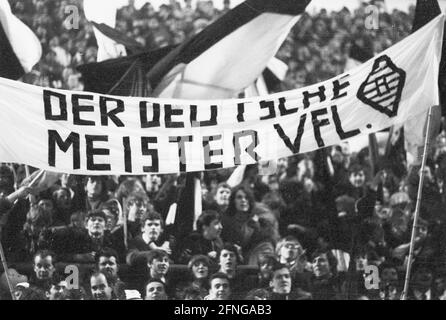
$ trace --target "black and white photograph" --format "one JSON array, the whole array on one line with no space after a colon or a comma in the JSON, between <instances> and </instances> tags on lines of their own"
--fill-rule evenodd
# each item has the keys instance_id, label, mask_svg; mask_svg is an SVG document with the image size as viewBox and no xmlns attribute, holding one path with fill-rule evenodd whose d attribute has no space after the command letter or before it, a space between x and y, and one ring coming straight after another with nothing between
<instances>
[{"instance_id":1,"label":"black and white photograph","mask_svg":"<svg viewBox=\"0 0 446 320\"><path fill-rule=\"evenodd\" d=\"M0 0L0 300L164 300L166 319L193 316L206 319L212 315L254 315L260 318L280 312L274 300L446 300L446 0Z\"/></svg>"}]
</instances>

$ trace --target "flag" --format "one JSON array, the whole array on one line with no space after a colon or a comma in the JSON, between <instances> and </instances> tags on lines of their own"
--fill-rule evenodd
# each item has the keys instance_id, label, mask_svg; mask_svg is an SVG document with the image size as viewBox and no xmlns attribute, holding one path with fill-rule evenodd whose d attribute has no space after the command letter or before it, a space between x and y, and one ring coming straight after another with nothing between
<instances>
[{"instance_id":1,"label":"flag","mask_svg":"<svg viewBox=\"0 0 446 320\"><path fill-rule=\"evenodd\" d=\"M77 71L81 72L85 91L122 96L134 96L143 97L148 96L150 92L150 88L146 79L146 73L157 63L171 51L173 47L165 47L158 50L139 53L129 56L108 60L98 63L90 63L77 67Z\"/></svg>"},{"instance_id":2,"label":"flag","mask_svg":"<svg viewBox=\"0 0 446 320\"><path fill-rule=\"evenodd\" d=\"M116 0L113 1L109 0L84 0L84 13L86 17L90 22L94 22L97 24L104 24L114 28L116 23L116 19L117 9L123 4ZM127 55L125 47L106 36L94 25L93 29L95 34L98 46L97 61L99 62Z\"/></svg>"},{"instance_id":3,"label":"flag","mask_svg":"<svg viewBox=\"0 0 446 320\"><path fill-rule=\"evenodd\" d=\"M428 117L427 113L419 117L411 119L404 124L405 145L408 165L420 165L421 163L424 147L426 134L429 134L429 140L433 140L439 132L441 123L441 111L440 106L433 106L431 124L429 133L426 133ZM417 0L413 25L412 32L413 33L428 23L442 12L437 0ZM444 104L446 91L445 84L446 79L445 48L444 44L445 34L443 36L443 43L442 58L440 64L439 86L440 90L440 102ZM424 123L424 125L419 124Z\"/></svg>"},{"instance_id":4,"label":"flag","mask_svg":"<svg viewBox=\"0 0 446 320\"><path fill-rule=\"evenodd\" d=\"M36 192L41 192L46 190L50 188L56 184L60 179L62 175L61 173L57 173L43 170L37 170L30 175L22 181L21 185L31 188Z\"/></svg>"},{"instance_id":5,"label":"flag","mask_svg":"<svg viewBox=\"0 0 446 320\"><path fill-rule=\"evenodd\" d=\"M100 32L105 36L120 45L124 46L127 53L130 55L141 53L145 51L145 49L143 45L135 40L127 36L110 26L104 23L98 23L91 21L92 25Z\"/></svg>"},{"instance_id":6,"label":"flag","mask_svg":"<svg viewBox=\"0 0 446 320\"><path fill-rule=\"evenodd\" d=\"M242 183L244 175L247 165L238 165L232 173L228 180L226 182L232 189L241 183Z\"/></svg>"},{"instance_id":7,"label":"flag","mask_svg":"<svg viewBox=\"0 0 446 320\"><path fill-rule=\"evenodd\" d=\"M180 97L184 99L198 99L204 97L208 99L232 98L258 78L261 74L270 60L277 52L289 32L304 11L310 0L247 0L228 12L215 22L174 50L147 74L155 96L163 98L168 97Z\"/></svg>"},{"instance_id":8,"label":"flag","mask_svg":"<svg viewBox=\"0 0 446 320\"><path fill-rule=\"evenodd\" d=\"M28 27L15 16L13 14L7 0L0 0L0 76L14 80L18 80L26 73L30 72L36 63L40 60L42 53L42 48L39 40L29 27Z\"/></svg>"},{"instance_id":9,"label":"flag","mask_svg":"<svg viewBox=\"0 0 446 320\"><path fill-rule=\"evenodd\" d=\"M143 71L147 71L147 87L151 89L150 96L170 98L178 97L185 98L230 98L234 97L261 75L269 61L276 53L291 29L304 11L310 0L247 0L228 12L199 33L177 47L163 48L165 56L157 62L155 57L150 57L152 65L157 64L153 67L143 66ZM84 79L89 77L89 64L79 69L82 73ZM132 66L136 59L141 58L135 56L126 61L128 67ZM132 73L127 68L119 77L115 71L112 77L121 79L125 73ZM125 92L130 90L123 85L120 91ZM119 59L114 63L121 64L123 60ZM146 52L145 57L152 54ZM107 93L117 94L112 91ZM97 66L97 70L103 66Z\"/></svg>"}]
</instances>

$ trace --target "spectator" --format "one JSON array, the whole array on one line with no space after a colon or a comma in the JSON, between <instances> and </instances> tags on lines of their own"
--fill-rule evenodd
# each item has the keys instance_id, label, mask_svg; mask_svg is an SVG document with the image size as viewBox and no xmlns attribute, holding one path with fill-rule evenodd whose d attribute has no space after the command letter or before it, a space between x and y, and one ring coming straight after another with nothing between
<instances>
[{"instance_id":1,"label":"spectator","mask_svg":"<svg viewBox=\"0 0 446 320\"><path fill-rule=\"evenodd\" d=\"M108 284L112 289L114 296L118 298L118 300L125 300L125 294L126 284L120 280L118 273L119 272L118 255L115 250L108 248L104 248L103 250L97 253L95 258L96 262L97 270L105 275L107 279Z\"/></svg>"},{"instance_id":2,"label":"spectator","mask_svg":"<svg viewBox=\"0 0 446 320\"><path fill-rule=\"evenodd\" d=\"M219 268L218 272L221 273L226 274L230 282L232 298L237 299L241 299L247 291L251 289L247 287L247 284L244 275L238 270L238 266L241 262L239 251L235 245L231 243L225 243L222 249L218 254L219 262Z\"/></svg>"},{"instance_id":3,"label":"spectator","mask_svg":"<svg viewBox=\"0 0 446 320\"><path fill-rule=\"evenodd\" d=\"M246 286L250 288L256 288L269 289L269 283L271 279L272 271L273 266L276 260L274 255L264 254L266 255L261 255L258 259L258 266L259 270L256 275L248 276L246 280Z\"/></svg>"},{"instance_id":4,"label":"spectator","mask_svg":"<svg viewBox=\"0 0 446 320\"><path fill-rule=\"evenodd\" d=\"M109 285L106 277L103 273L99 272L96 272L91 275L89 279L90 279L89 283L90 283L91 296L93 300L115 300L112 289Z\"/></svg>"},{"instance_id":5,"label":"spectator","mask_svg":"<svg viewBox=\"0 0 446 320\"><path fill-rule=\"evenodd\" d=\"M51 285L50 289L46 293L47 299L50 300L65 300L66 298L67 287L67 283L65 279L61 274L55 273L51 281Z\"/></svg>"},{"instance_id":6,"label":"spectator","mask_svg":"<svg viewBox=\"0 0 446 320\"><path fill-rule=\"evenodd\" d=\"M220 213L224 213L227 209L229 204L229 199L231 192L231 188L227 183L223 182L224 183L219 183L216 188L215 194L213 199L213 203L207 204L209 208L215 210Z\"/></svg>"},{"instance_id":7,"label":"spectator","mask_svg":"<svg viewBox=\"0 0 446 320\"><path fill-rule=\"evenodd\" d=\"M286 266L277 262L275 262L272 269L272 273L270 283L271 295L269 299L272 300L306 300L311 299L311 294L303 291L299 289L292 294L292 283L291 274L289 268Z\"/></svg>"},{"instance_id":8,"label":"spectator","mask_svg":"<svg viewBox=\"0 0 446 320\"><path fill-rule=\"evenodd\" d=\"M35 287L45 292L49 291L51 287L53 279L53 276L56 270L55 265L56 261L56 257L54 253L50 251L43 250L38 252L34 255L33 262L34 260L33 270L34 272L29 282L32 287Z\"/></svg>"},{"instance_id":9,"label":"spectator","mask_svg":"<svg viewBox=\"0 0 446 320\"><path fill-rule=\"evenodd\" d=\"M35 205L32 206L27 214L27 218L22 231L19 236L15 248L15 259L22 261L30 259L39 250L49 249L51 242L51 234L50 227L52 224L52 216L40 206Z\"/></svg>"},{"instance_id":10,"label":"spectator","mask_svg":"<svg viewBox=\"0 0 446 320\"><path fill-rule=\"evenodd\" d=\"M164 283L161 280L157 279L150 279L147 284L146 286L145 295L145 300L167 300L168 298L166 292Z\"/></svg>"},{"instance_id":11,"label":"spectator","mask_svg":"<svg viewBox=\"0 0 446 320\"><path fill-rule=\"evenodd\" d=\"M69 189L61 187L53 192L52 196L54 205L55 205L54 224L55 226L62 225L67 225L70 223L70 219L72 212L71 193Z\"/></svg>"},{"instance_id":12,"label":"spectator","mask_svg":"<svg viewBox=\"0 0 446 320\"><path fill-rule=\"evenodd\" d=\"M196 255L191 258L188 264L188 268L191 275L192 280L183 285L183 289L181 284L177 285L178 292L176 296L182 299L188 294L192 294L191 288L197 289L196 300L202 300L207 294L209 290L209 276L210 260L207 256L201 255Z\"/></svg>"},{"instance_id":13,"label":"spectator","mask_svg":"<svg viewBox=\"0 0 446 320\"><path fill-rule=\"evenodd\" d=\"M106 182L106 178L101 176L88 176L85 183L86 199L86 211L97 210L101 208L102 204L106 202L108 197L107 194Z\"/></svg>"},{"instance_id":14,"label":"spectator","mask_svg":"<svg viewBox=\"0 0 446 320\"><path fill-rule=\"evenodd\" d=\"M197 220L197 231L191 234L189 238L185 240L185 243L178 261L185 262L189 260L192 255L202 254L208 256L215 264L217 261L217 253L223 248L223 242L220 237L223 228L221 223L220 216L217 212L209 210L202 213Z\"/></svg>"},{"instance_id":15,"label":"spectator","mask_svg":"<svg viewBox=\"0 0 446 320\"><path fill-rule=\"evenodd\" d=\"M210 277L209 286L210 284L209 295L205 297L205 300L230 300L231 292L230 281L226 273L217 272Z\"/></svg>"},{"instance_id":16,"label":"spectator","mask_svg":"<svg viewBox=\"0 0 446 320\"><path fill-rule=\"evenodd\" d=\"M429 264L420 262L413 266L412 280L412 284L410 288L410 291L408 296L409 300L433 300L434 298L432 290L433 278L433 272Z\"/></svg>"},{"instance_id":17,"label":"spectator","mask_svg":"<svg viewBox=\"0 0 446 320\"><path fill-rule=\"evenodd\" d=\"M222 216L222 226L223 224L222 239L225 241L230 241L243 248L243 255L246 256L250 249L253 249L261 233L259 221L259 217L253 211L255 202L253 194L247 187L240 185L232 190L227 211Z\"/></svg>"},{"instance_id":18,"label":"spectator","mask_svg":"<svg viewBox=\"0 0 446 320\"><path fill-rule=\"evenodd\" d=\"M105 223L106 217L104 211L90 211L86 219L86 228L80 230L77 228L70 227L60 230L54 231L52 243L52 249L61 256L64 261L82 263L94 263L94 259L95 253L100 251L104 248L114 248L118 250L123 246L115 242L110 233L105 230ZM118 253L123 259L123 253L118 252Z\"/></svg>"},{"instance_id":19,"label":"spectator","mask_svg":"<svg viewBox=\"0 0 446 320\"><path fill-rule=\"evenodd\" d=\"M150 250L163 250L169 255L173 252L170 248L170 242L163 236L164 226L164 222L159 214L155 212L151 212L144 215L140 221L142 233L132 240L129 244L129 253L127 256L127 261L129 265L135 264L137 260L146 255Z\"/></svg>"},{"instance_id":20,"label":"spectator","mask_svg":"<svg viewBox=\"0 0 446 320\"><path fill-rule=\"evenodd\" d=\"M341 285L339 284L339 280L336 276L336 258L332 255L330 251L315 251L312 256L312 264L313 271L312 286L311 290L314 300L335 300L340 299L341 295Z\"/></svg>"},{"instance_id":21,"label":"spectator","mask_svg":"<svg viewBox=\"0 0 446 320\"><path fill-rule=\"evenodd\" d=\"M280 241L277 245L276 250L277 257L279 262L287 266L290 272L293 282L293 286L303 288L308 290L310 286L310 282L311 274L307 270L307 261L305 256L305 252L302 247L299 241L295 238L291 236L287 236Z\"/></svg>"}]
</instances>

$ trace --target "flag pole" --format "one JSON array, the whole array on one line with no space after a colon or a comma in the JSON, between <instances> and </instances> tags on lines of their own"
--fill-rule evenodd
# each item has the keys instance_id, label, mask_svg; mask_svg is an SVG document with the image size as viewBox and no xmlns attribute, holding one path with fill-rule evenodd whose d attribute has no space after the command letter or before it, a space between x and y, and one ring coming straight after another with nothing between
<instances>
[{"instance_id":1,"label":"flag pole","mask_svg":"<svg viewBox=\"0 0 446 320\"><path fill-rule=\"evenodd\" d=\"M412 230L411 237L409 254L408 258L406 274L404 287L402 296L402 300L407 300L407 296L408 294L412 263L414 252L415 239L419 216L421 203L422 194L425 174L424 168L425 170L426 161L429 149L430 141L430 129L433 112L432 113L433 107L430 107L429 110L427 123L426 130L424 147L420 172L419 188L418 188L417 199Z\"/></svg>"}]
</instances>

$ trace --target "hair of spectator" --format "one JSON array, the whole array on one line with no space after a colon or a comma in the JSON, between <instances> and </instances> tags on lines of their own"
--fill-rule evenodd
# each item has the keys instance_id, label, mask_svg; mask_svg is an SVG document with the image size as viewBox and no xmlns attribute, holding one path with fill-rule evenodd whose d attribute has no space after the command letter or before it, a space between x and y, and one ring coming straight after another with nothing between
<instances>
[{"instance_id":1,"label":"hair of spectator","mask_svg":"<svg viewBox=\"0 0 446 320\"><path fill-rule=\"evenodd\" d=\"M165 283L162 280L158 279L152 278L148 280L145 285L144 288L147 288L148 285L152 283L159 283L163 285L163 287L165 287Z\"/></svg>"},{"instance_id":2,"label":"hair of spectator","mask_svg":"<svg viewBox=\"0 0 446 320\"><path fill-rule=\"evenodd\" d=\"M117 218L118 218L119 214L119 212L115 212L114 208L115 209L117 205L117 202L119 202L115 199L111 199L102 204L101 209L103 210L107 210ZM119 211L119 208L118 209Z\"/></svg>"},{"instance_id":3,"label":"hair of spectator","mask_svg":"<svg viewBox=\"0 0 446 320\"><path fill-rule=\"evenodd\" d=\"M259 267L265 263L270 264L275 263L273 262L278 260L276 258L273 254L267 253L265 254L261 253L258 257L258 265Z\"/></svg>"},{"instance_id":4,"label":"hair of spectator","mask_svg":"<svg viewBox=\"0 0 446 320\"><path fill-rule=\"evenodd\" d=\"M119 202L124 205L124 204L123 200L127 198L131 193L137 192L141 192L145 193L145 191L144 187L141 182L137 179L135 178L130 178L132 179L127 179L122 182L121 182L116 191L116 197Z\"/></svg>"},{"instance_id":5,"label":"hair of spectator","mask_svg":"<svg viewBox=\"0 0 446 320\"><path fill-rule=\"evenodd\" d=\"M34 262L36 257L41 257L39 258L45 259L46 257L50 257L52 258L52 262L53 266L54 266L57 260L56 254L53 251L49 250L40 250L36 252L33 257L33 260Z\"/></svg>"},{"instance_id":6,"label":"hair of spectator","mask_svg":"<svg viewBox=\"0 0 446 320\"><path fill-rule=\"evenodd\" d=\"M240 258L239 251L236 246L233 243L227 242L223 244L223 246L219 252L217 257L220 257L222 251L224 250L229 251L234 253L236 257L236 260L238 264L242 262L242 258L241 256Z\"/></svg>"},{"instance_id":7,"label":"hair of spectator","mask_svg":"<svg viewBox=\"0 0 446 320\"><path fill-rule=\"evenodd\" d=\"M108 178L107 176L86 176L84 182L84 186L86 187L89 180L96 181L100 182L102 186L101 191L101 197L105 197L107 194L107 184L106 182Z\"/></svg>"},{"instance_id":8,"label":"hair of spectator","mask_svg":"<svg viewBox=\"0 0 446 320\"><path fill-rule=\"evenodd\" d=\"M89 212L88 211L87 217L87 221L91 219L97 217L99 217L105 220L103 221L106 221L106 214L101 210L94 210Z\"/></svg>"},{"instance_id":9,"label":"hair of spectator","mask_svg":"<svg viewBox=\"0 0 446 320\"><path fill-rule=\"evenodd\" d=\"M238 212L237 211L235 203L235 200L237 192L240 191L240 190L244 192L248 200L249 204L249 212L252 213L253 208L255 204L255 199L253 194L250 188L244 185L239 185L232 189L231 194L229 198L229 202L227 212L230 215L234 215Z\"/></svg>"},{"instance_id":10,"label":"hair of spectator","mask_svg":"<svg viewBox=\"0 0 446 320\"><path fill-rule=\"evenodd\" d=\"M71 193L69 189L65 187L60 187L58 188L52 192L52 201L53 199L54 203L56 203L57 195L58 192L63 191L68 194L67 195L70 197L71 200Z\"/></svg>"},{"instance_id":11,"label":"hair of spectator","mask_svg":"<svg viewBox=\"0 0 446 320\"><path fill-rule=\"evenodd\" d=\"M216 220L220 221L221 219L219 213L213 210L206 210L201 214L197 220L197 231L201 233L203 232L203 227L208 226L214 221Z\"/></svg>"},{"instance_id":12,"label":"hair of spectator","mask_svg":"<svg viewBox=\"0 0 446 320\"><path fill-rule=\"evenodd\" d=\"M151 221L159 220L162 228L164 228L164 221L160 214L159 213L155 211L150 211L152 212L148 212L144 213L140 220L141 229L142 228L144 228L146 223L146 221L150 220Z\"/></svg>"},{"instance_id":13,"label":"hair of spectator","mask_svg":"<svg viewBox=\"0 0 446 320\"><path fill-rule=\"evenodd\" d=\"M41 206L36 205L32 205L29 210L26 216L26 223L24 227L25 228L29 227L30 225L37 226L44 226L49 227L52 223L52 218L51 214L47 213Z\"/></svg>"},{"instance_id":14,"label":"hair of spectator","mask_svg":"<svg viewBox=\"0 0 446 320\"><path fill-rule=\"evenodd\" d=\"M268 290L261 288L257 288L249 291L246 295L244 300L256 300L256 298L258 298L264 300L268 300L270 295Z\"/></svg>"},{"instance_id":15,"label":"hair of spectator","mask_svg":"<svg viewBox=\"0 0 446 320\"><path fill-rule=\"evenodd\" d=\"M116 261L119 262L119 258L118 254L115 249L109 248L103 248L102 250L98 251L95 255L95 260L96 264L98 264L101 257L112 258L110 257L115 257Z\"/></svg>"},{"instance_id":16,"label":"hair of spectator","mask_svg":"<svg viewBox=\"0 0 446 320\"><path fill-rule=\"evenodd\" d=\"M163 281L159 279L151 278L144 284L144 288L142 296L144 299L146 296L146 291L149 284L154 283L158 283L162 285L165 291L166 286L164 282Z\"/></svg>"},{"instance_id":17,"label":"hair of spectator","mask_svg":"<svg viewBox=\"0 0 446 320\"><path fill-rule=\"evenodd\" d=\"M186 287L181 294L181 299L186 299L186 297L190 297L194 300L200 300L200 293L201 295L200 289L194 286L190 285L191 286Z\"/></svg>"},{"instance_id":18,"label":"hair of spectator","mask_svg":"<svg viewBox=\"0 0 446 320\"><path fill-rule=\"evenodd\" d=\"M355 174L360 172L363 171L365 175L366 171L365 167L358 163L353 163L349 166L348 171L350 176L353 172Z\"/></svg>"},{"instance_id":19,"label":"hair of spectator","mask_svg":"<svg viewBox=\"0 0 446 320\"><path fill-rule=\"evenodd\" d=\"M145 203L149 202L149 198L145 192L141 191L134 191L136 192L131 192L127 197L127 204L128 206L132 204L136 201L141 201Z\"/></svg>"},{"instance_id":20,"label":"hair of spectator","mask_svg":"<svg viewBox=\"0 0 446 320\"><path fill-rule=\"evenodd\" d=\"M14 191L14 183L15 181L14 174L10 168L6 165L0 165L0 177L2 177L2 182L0 185L0 189L6 189L7 192L10 193Z\"/></svg>"},{"instance_id":21,"label":"hair of spectator","mask_svg":"<svg viewBox=\"0 0 446 320\"><path fill-rule=\"evenodd\" d=\"M336 258L330 250L322 250L318 249L314 251L311 256L311 261L312 261L316 258L322 255L326 255L328 263L329 263L330 270L332 274L336 274L337 272L337 260Z\"/></svg>"},{"instance_id":22,"label":"hair of spectator","mask_svg":"<svg viewBox=\"0 0 446 320\"><path fill-rule=\"evenodd\" d=\"M280 256L280 252L282 248L285 244L285 243L290 242L297 243L295 244L301 245L298 239L295 237L291 235L285 237L280 240L279 241L276 246L276 255Z\"/></svg>"},{"instance_id":23,"label":"hair of spectator","mask_svg":"<svg viewBox=\"0 0 446 320\"><path fill-rule=\"evenodd\" d=\"M210 267L211 263L210 258L204 255L195 255L193 256L192 256L188 263L188 269L191 270L193 266L200 262L204 263L208 268Z\"/></svg>"},{"instance_id":24,"label":"hair of spectator","mask_svg":"<svg viewBox=\"0 0 446 320\"><path fill-rule=\"evenodd\" d=\"M224 273L220 272L215 272L217 273L212 274L209 279L209 284L211 287L213 279L226 279L229 284L230 282L228 275Z\"/></svg>"},{"instance_id":25,"label":"hair of spectator","mask_svg":"<svg viewBox=\"0 0 446 320\"><path fill-rule=\"evenodd\" d=\"M65 297L66 300L84 300L87 296L84 289L81 287L78 289L70 289L66 290Z\"/></svg>"},{"instance_id":26,"label":"hair of spectator","mask_svg":"<svg viewBox=\"0 0 446 320\"><path fill-rule=\"evenodd\" d=\"M50 282L52 286L56 286L60 284L61 282L66 281L66 277L62 274L59 272L55 272L52 277L50 281Z\"/></svg>"},{"instance_id":27,"label":"hair of spectator","mask_svg":"<svg viewBox=\"0 0 446 320\"><path fill-rule=\"evenodd\" d=\"M153 262L153 260L161 260L165 258L165 257L168 258L168 254L163 250L158 249L154 249L149 251L146 256L146 260L148 264L152 264Z\"/></svg>"},{"instance_id":28,"label":"hair of spectator","mask_svg":"<svg viewBox=\"0 0 446 320\"><path fill-rule=\"evenodd\" d=\"M107 276L102 271L94 270L93 270L90 275L88 279L91 281L92 278L97 278L101 276L102 274L106 280L108 285L109 285L107 280Z\"/></svg>"},{"instance_id":29,"label":"hair of spectator","mask_svg":"<svg viewBox=\"0 0 446 320\"><path fill-rule=\"evenodd\" d=\"M230 185L226 182L220 182L217 186L215 190L217 191L222 188L231 190L232 189Z\"/></svg>"}]
</instances>

